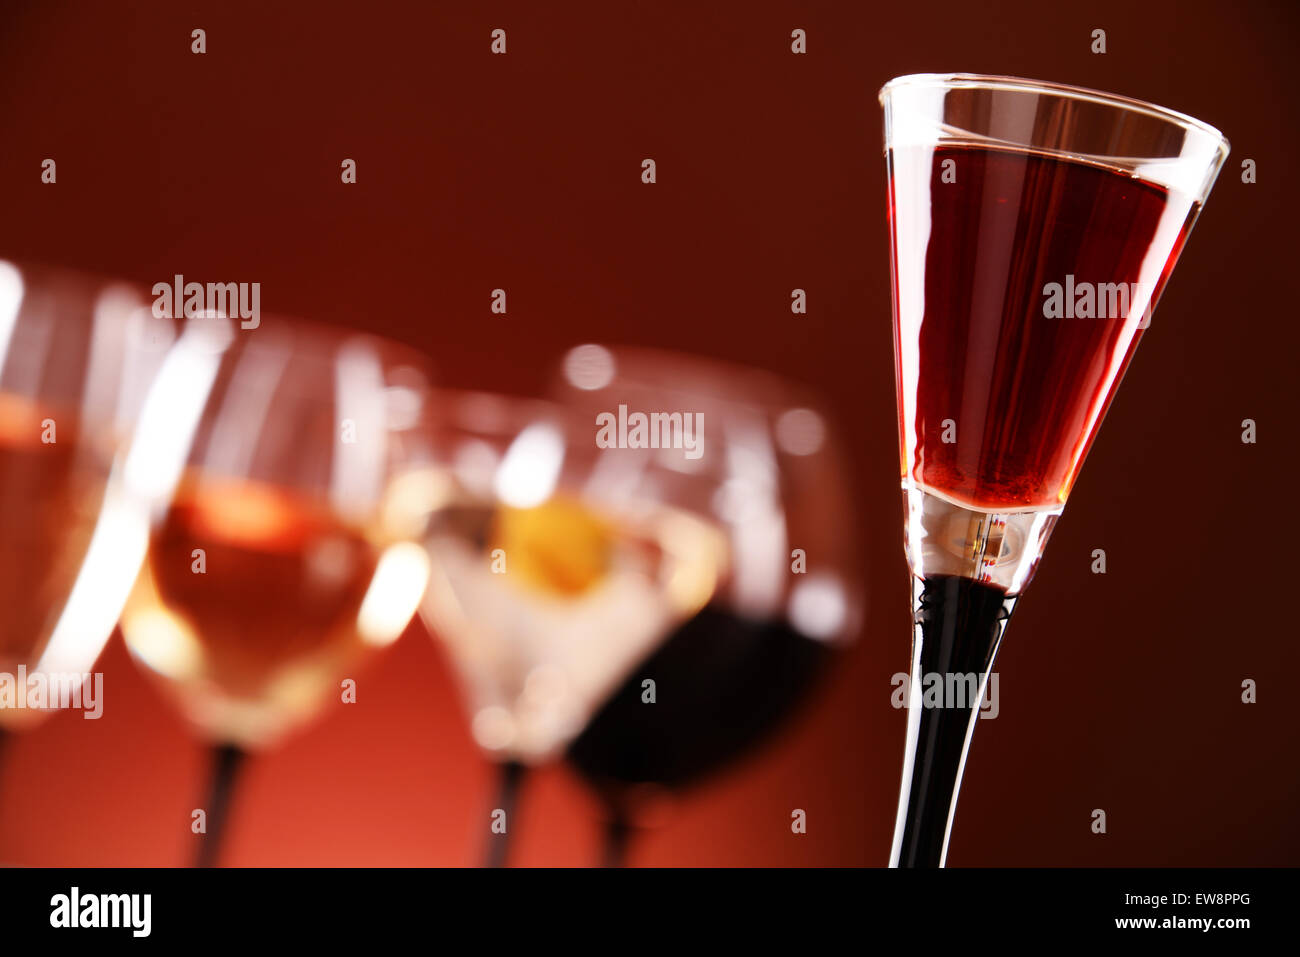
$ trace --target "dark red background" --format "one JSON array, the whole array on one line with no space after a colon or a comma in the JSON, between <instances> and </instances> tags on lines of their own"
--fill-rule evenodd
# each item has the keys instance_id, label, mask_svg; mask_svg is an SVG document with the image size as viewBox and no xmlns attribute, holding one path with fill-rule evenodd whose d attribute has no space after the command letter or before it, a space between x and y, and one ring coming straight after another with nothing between
<instances>
[{"instance_id":1,"label":"dark red background","mask_svg":"<svg viewBox=\"0 0 1300 957\"><path fill-rule=\"evenodd\" d=\"M1213 3L966 4L606 3L361 4L159 3L5 3L0 19L0 254L80 267L150 284L173 275L262 283L262 308L379 330L427 349L450 384L524 392L538 387L565 346L587 339L646 344L734 359L822 386L837 409L852 451L860 533L872 564L868 624L823 694L762 755L669 805L632 853L634 864L881 864L888 858L905 716L890 707L890 675L906 667L909 623L900 524L879 86L898 73L965 70L1036 77L1110 90L1181 109L1224 129L1234 149L1000 656L1002 716L979 725L950 854L951 865L1244 865L1300 862L1293 596L1296 324L1286 281L1294 274L1296 7ZM251 765L230 835L230 864L472 864L481 848L490 783L437 650L417 624L362 680L359 700ZM109 697L100 723L66 713L13 743L0 786L0 861L22 864L183 864L192 856L189 820L202 774L200 748L114 638L102 662ZM596 859L597 806L567 770L537 774L518 821L520 864L586 864ZM791 288L808 289L809 315L790 315ZM489 313L491 288L508 290L508 317ZM489 55L489 32L508 30L508 55ZM789 833L792 807L808 810L808 835ZM358 160L358 185L340 184L342 158ZM1090 574L1091 549L1107 550L1109 574ZM1259 184L1240 183L1241 159L1258 161ZM809 54L791 55L790 31L807 30ZM43 158L57 159L58 185L38 181ZM1259 704L1239 702L1245 677L1259 681ZM192 28L207 30L208 54L190 54ZM1107 810L1109 833L1090 833L1091 809ZM642 158L658 161L658 184L640 183ZM1245 417L1259 422L1258 445L1239 442ZM1108 31L1107 54L1089 52L1091 30Z\"/></svg>"}]
</instances>

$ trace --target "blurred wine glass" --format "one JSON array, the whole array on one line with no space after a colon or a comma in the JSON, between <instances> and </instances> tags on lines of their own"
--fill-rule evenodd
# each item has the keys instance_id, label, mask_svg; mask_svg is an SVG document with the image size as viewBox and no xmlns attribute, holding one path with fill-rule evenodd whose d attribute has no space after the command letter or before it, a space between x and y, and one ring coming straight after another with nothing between
<instances>
[{"instance_id":1,"label":"blurred wine glass","mask_svg":"<svg viewBox=\"0 0 1300 957\"><path fill-rule=\"evenodd\" d=\"M0 261L0 610L0 674L6 678L0 697L0 739L34 724L60 706L81 705L89 716L102 707L90 670L111 632L144 553L148 517L123 489L121 456L140 405L171 341L171 324L154 319L139 290L72 272ZM47 694L28 700L39 680Z\"/></svg>"},{"instance_id":2,"label":"blurred wine glass","mask_svg":"<svg viewBox=\"0 0 1300 957\"><path fill-rule=\"evenodd\" d=\"M157 678L210 748L212 771L197 864L216 863L231 789L245 754L267 748L334 702L347 701L348 682L367 650L388 645L400 635L417 608L429 572L424 550L410 540L424 511L420 487L402 479L420 460L416 430L429 381L422 359L410 350L370 336L266 316L257 329L245 330L220 315L203 314L188 320L143 410L127 468L128 482L155 505L146 561L121 619L132 656Z\"/></svg>"},{"instance_id":3,"label":"blurred wine glass","mask_svg":"<svg viewBox=\"0 0 1300 957\"><path fill-rule=\"evenodd\" d=\"M423 608L427 622L447 647L465 688L474 739L500 766L498 808L506 812L507 834L524 768L568 756L608 806L605 863L620 864L645 786L684 787L758 745L805 695L835 648L854 635L861 612L856 531L829 421L808 396L774 377L686 357L585 347L571 353L553 401L443 392L430 404L440 467L429 483L439 504L426 537L434 567ZM658 415L669 430L653 448L633 437L633 414ZM488 864L503 864L508 838L498 833L489 843Z\"/></svg>"},{"instance_id":4,"label":"blurred wine glass","mask_svg":"<svg viewBox=\"0 0 1300 957\"><path fill-rule=\"evenodd\" d=\"M426 537L433 569L423 608L426 621L447 650L463 687L475 741L500 769L500 793L494 807L505 812L506 831L489 839L487 864L504 864L517 790L525 767L557 759L636 664L707 603L727 563L726 543L714 522L658 492L663 468L646 456L610 459L593 442L594 431L554 403L478 393L441 392L429 406L439 466L425 481L433 507Z\"/></svg>"},{"instance_id":5,"label":"blurred wine glass","mask_svg":"<svg viewBox=\"0 0 1300 957\"><path fill-rule=\"evenodd\" d=\"M590 345L576 347L565 358L555 394L594 431L600 423L617 427L618 446L602 453L630 468L635 456L651 456L662 472L655 493L663 500L679 503L721 533L727 548L726 570L707 605L652 647L604 702L567 749L567 757L602 798L607 808L605 863L622 863L642 794L686 787L759 747L808 694L834 654L856 635L863 611L861 542L832 422L815 395L769 374L703 359L647 350ZM697 450L686 456L673 439L675 416L697 419ZM647 682L654 682L654 704L646 699ZM638 445L658 444L658 450L637 450Z\"/></svg>"}]
</instances>

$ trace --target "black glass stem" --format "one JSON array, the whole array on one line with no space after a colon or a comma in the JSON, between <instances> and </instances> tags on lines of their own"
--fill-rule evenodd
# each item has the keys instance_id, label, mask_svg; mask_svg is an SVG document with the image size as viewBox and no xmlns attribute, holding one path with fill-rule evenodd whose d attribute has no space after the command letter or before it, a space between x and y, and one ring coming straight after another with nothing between
<instances>
[{"instance_id":1,"label":"black glass stem","mask_svg":"<svg viewBox=\"0 0 1300 957\"><path fill-rule=\"evenodd\" d=\"M905 762L891 861L893 867L943 867L948 841L962 772L987 679L1015 601L996 586L957 576L933 575L915 583L914 626ZM946 699L931 707L923 705L924 678L937 675L946 687L958 687L962 676L976 675L978 692L961 703Z\"/></svg>"},{"instance_id":2,"label":"black glass stem","mask_svg":"<svg viewBox=\"0 0 1300 957\"><path fill-rule=\"evenodd\" d=\"M248 754L233 744L214 745L209 752L211 770L206 803L206 828L199 838L199 846L196 862L196 867L205 868L214 866L218 860L228 814L231 796L240 770Z\"/></svg>"},{"instance_id":3,"label":"black glass stem","mask_svg":"<svg viewBox=\"0 0 1300 957\"><path fill-rule=\"evenodd\" d=\"M636 829L632 821L632 816L625 800L617 798L608 798L605 803L607 815L604 826L602 857L602 866L609 868L622 868L625 864L630 844Z\"/></svg>"},{"instance_id":4,"label":"black glass stem","mask_svg":"<svg viewBox=\"0 0 1300 957\"><path fill-rule=\"evenodd\" d=\"M489 832L485 863L486 867L503 867L507 860L510 838L515 826L515 809L522 782L526 771L526 765L516 761L505 761L497 764L498 778L498 791L493 810L499 809L505 812L506 829L503 833Z\"/></svg>"}]
</instances>

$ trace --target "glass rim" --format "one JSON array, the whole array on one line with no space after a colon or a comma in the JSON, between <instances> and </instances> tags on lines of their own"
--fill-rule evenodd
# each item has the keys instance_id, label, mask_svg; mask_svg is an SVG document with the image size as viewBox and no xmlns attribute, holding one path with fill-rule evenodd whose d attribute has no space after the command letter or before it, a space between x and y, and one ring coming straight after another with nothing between
<instances>
[{"instance_id":1,"label":"glass rim","mask_svg":"<svg viewBox=\"0 0 1300 957\"><path fill-rule=\"evenodd\" d=\"M1190 115L1143 100L1083 87L1049 81L1042 81L1012 76L968 73L918 73L898 76L885 83L878 92L879 102L884 105L888 94L898 88L927 86L960 89L983 89L1056 95L1061 98L1084 101L1141 114L1205 135L1216 141L1221 163L1230 154L1230 142L1219 129Z\"/></svg>"}]
</instances>

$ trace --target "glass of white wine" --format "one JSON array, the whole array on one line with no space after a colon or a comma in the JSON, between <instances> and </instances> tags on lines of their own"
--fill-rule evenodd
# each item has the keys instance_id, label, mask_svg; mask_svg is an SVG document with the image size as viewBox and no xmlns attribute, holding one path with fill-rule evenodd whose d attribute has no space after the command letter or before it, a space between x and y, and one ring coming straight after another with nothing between
<instances>
[{"instance_id":1,"label":"glass of white wine","mask_svg":"<svg viewBox=\"0 0 1300 957\"><path fill-rule=\"evenodd\" d=\"M500 767L501 788L495 807L506 812L507 832L490 837L487 864L504 864L517 792L525 767L557 759L639 661L708 603L729 559L725 539L714 522L663 494L664 469L649 454L610 455L596 446L593 430L553 403L480 393L441 392L429 406L438 464L423 480L427 500L435 503L425 537L433 565L423 607L425 620L448 652L462 686L475 742Z\"/></svg>"}]
</instances>

